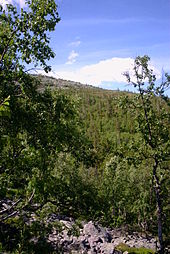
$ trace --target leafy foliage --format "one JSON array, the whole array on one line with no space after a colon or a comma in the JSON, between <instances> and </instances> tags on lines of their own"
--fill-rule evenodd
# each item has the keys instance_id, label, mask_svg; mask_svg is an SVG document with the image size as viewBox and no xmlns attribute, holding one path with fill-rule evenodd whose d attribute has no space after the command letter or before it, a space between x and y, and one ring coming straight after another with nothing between
<instances>
[{"instance_id":1,"label":"leafy foliage","mask_svg":"<svg viewBox=\"0 0 170 254\"><path fill-rule=\"evenodd\" d=\"M170 225L169 202L170 193L169 162L169 99L164 94L169 84L169 75L165 73L165 78L160 85L156 85L156 78L148 66L149 58L145 56L136 58L134 68L136 80L131 83L137 88L139 93L135 94L124 92L102 90L76 84L71 87L60 82L63 89L53 87L48 78L44 77L45 86L43 83L43 77L39 78L27 74L28 65L32 64L36 67L39 63L46 71L51 70L46 61L55 56L49 45L49 32L54 30L59 18L55 1L39 0L35 1L26 1L28 9L21 9L20 14L15 7L9 4L6 11L0 7L0 22L1 26L0 35L0 233L1 251L16 253L39 253L46 249L48 254L53 252L52 248L45 242L45 235L49 234L53 225L47 225L46 221L50 213L57 213L79 218L97 220L106 225L113 226L128 226L129 230L134 228L147 233L156 234L157 226L157 218L161 222L162 236L168 239ZM131 78L127 72L128 81L131 82ZM144 250L131 250L139 252ZM36 241L32 241L34 237Z\"/></svg>"}]
</instances>

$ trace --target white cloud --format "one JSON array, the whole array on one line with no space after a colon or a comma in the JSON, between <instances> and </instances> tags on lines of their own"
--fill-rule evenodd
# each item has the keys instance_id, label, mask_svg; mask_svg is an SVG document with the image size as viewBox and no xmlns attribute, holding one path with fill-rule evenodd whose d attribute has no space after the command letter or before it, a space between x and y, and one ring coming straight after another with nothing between
<instances>
[{"instance_id":1,"label":"white cloud","mask_svg":"<svg viewBox=\"0 0 170 254\"><path fill-rule=\"evenodd\" d=\"M96 25L107 24L117 25L118 24L122 25L132 23L146 22L146 19L136 18L126 18L118 19L100 18L88 18L90 19L84 18L80 18L78 19L66 19L62 21L62 23L63 25L72 26Z\"/></svg>"},{"instance_id":2,"label":"white cloud","mask_svg":"<svg viewBox=\"0 0 170 254\"><path fill-rule=\"evenodd\" d=\"M13 0L0 0L0 3L3 7L4 8L6 4L12 4L13 2Z\"/></svg>"},{"instance_id":3,"label":"white cloud","mask_svg":"<svg viewBox=\"0 0 170 254\"><path fill-rule=\"evenodd\" d=\"M35 73L38 73L44 75L52 76L56 78L58 78L84 83L82 84L87 84L104 88L108 88L110 89L115 88L115 87L112 86L116 85L116 88L118 88L123 86L127 84L127 82L126 78L123 74L128 71L134 82L136 82L136 78L133 78L134 70L133 72L134 63L134 59L132 58L117 58L115 57L113 58L101 61L96 64L87 65L83 67L77 69L73 71L62 70L60 71L55 70L46 74L43 70L39 70ZM157 79L160 79L161 75L160 71L154 67L156 65L152 63L149 66L157 77Z\"/></svg>"},{"instance_id":4,"label":"white cloud","mask_svg":"<svg viewBox=\"0 0 170 254\"><path fill-rule=\"evenodd\" d=\"M68 58L67 62L65 63L71 65L72 64L76 61L76 57L77 58L79 54L73 50L72 50L69 55Z\"/></svg>"},{"instance_id":5,"label":"white cloud","mask_svg":"<svg viewBox=\"0 0 170 254\"><path fill-rule=\"evenodd\" d=\"M79 40L75 41L72 42L68 44L70 45L68 46L77 47L81 44L81 41Z\"/></svg>"},{"instance_id":6,"label":"white cloud","mask_svg":"<svg viewBox=\"0 0 170 254\"><path fill-rule=\"evenodd\" d=\"M123 75L124 72L132 70L134 62L134 59L130 58L112 58L105 60L101 61L96 64L87 65L81 68L74 71L62 71L56 72L56 77L58 77L71 80L98 86L103 82L126 82L126 78Z\"/></svg>"},{"instance_id":7,"label":"white cloud","mask_svg":"<svg viewBox=\"0 0 170 254\"><path fill-rule=\"evenodd\" d=\"M0 0L0 4L4 7L3 8L7 5L5 4L11 4L15 5L18 4L21 8L25 6L25 0Z\"/></svg>"},{"instance_id":8,"label":"white cloud","mask_svg":"<svg viewBox=\"0 0 170 254\"><path fill-rule=\"evenodd\" d=\"M69 80L80 82L86 84L97 86L100 86L103 82L127 83L126 77L122 74L128 71L132 77L133 74L134 60L133 58L117 58L115 57L113 58L101 61L96 64L87 65L73 71L55 71L55 74L56 78L68 79ZM159 77L160 73L153 65L150 65L156 75Z\"/></svg>"}]
</instances>

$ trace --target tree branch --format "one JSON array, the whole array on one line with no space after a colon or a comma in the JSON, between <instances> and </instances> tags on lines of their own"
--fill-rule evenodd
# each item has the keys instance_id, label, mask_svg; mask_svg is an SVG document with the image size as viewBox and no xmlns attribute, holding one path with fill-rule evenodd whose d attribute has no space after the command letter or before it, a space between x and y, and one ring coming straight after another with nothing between
<instances>
[{"instance_id":1,"label":"tree branch","mask_svg":"<svg viewBox=\"0 0 170 254\"><path fill-rule=\"evenodd\" d=\"M9 213L4 217L0 218L0 222L5 221L5 220L18 214L19 212L19 210L24 210L32 200L34 196L35 192L35 189L33 189L33 191L26 204L20 209L14 211L10 211L22 200L21 198L19 199L14 203L10 207L0 211L0 215L3 215L5 213Z\"/></svg>"},{"instance_id":2,"label":"tree branch","mask_svg":"<svg viewBox=\"0 0 170 254\"><path fill-rule=\"evenodd\" d=\"M14 203L13 202L12 206L9 207L0 211L0 215L4 214L4 213L8 212L14 208L21 200L21 198L19 199Z\"/></svg>"},{"instance_id":3,"label":"tree branch","mask_svg":"<svg viewBox=\"0 0 170 254\"><path fill-rule=\"evenodd\" d=\"M4 57L8 49L10 42L13 37L13 36L16 32L18 30L14 30L11 35L8 41L6 46L5 47L1 56L0 63L2 63Z\"/></svg>"},{"instance_id":4,"label":"tree branch","mask_svg":"<svg viewBox=\"0 0 170 254\"><path fill-rule=\"evenodd\" d=\"M11 217L15 216L18 212L19 211L14 211L14 212L0 219L0 222L2 222L6 220Z\"/></svg>"}]
</instances>

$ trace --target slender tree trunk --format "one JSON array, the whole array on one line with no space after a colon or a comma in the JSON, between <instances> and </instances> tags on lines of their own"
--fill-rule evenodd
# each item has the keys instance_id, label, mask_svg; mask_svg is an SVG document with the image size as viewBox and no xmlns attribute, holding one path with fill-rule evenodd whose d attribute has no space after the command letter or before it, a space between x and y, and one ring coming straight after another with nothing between
<instances>
[{"instance_id":1,"label":"slender tree trunk","mask_svg":"<svg viewBox=\"0 0 170 254\"><path fill-rule=\"evenodd\" d=\"M154 184L154 188L156 196L157 208L157 215L158 231L158 236L160 247L160 254L164 254L164 244L163 240L162 225L162 204L160 190L161 190L159 180L157 174L157 161L155 161L155 164L153 168L153 174Z\"/></svg>"},{"instance_id":2,"label":"slender tree trunk","mask_svg":"<svg viewBox=\"0 0 170 254\"><path fill-rule=\"evenodd\" d=\"M154 156L154 159L155 163L153 167L153 172L154 188L156 197L157 209L157 214L158 232L158 236L160 247L160 254L164 254L164 246L162 228L162 217L163 219L162 213L162 209L161 192L161 185L157 174L158 164L159 164L158 160L156 156ZM145 117L145 119L147 126L149 135L149 139L148 142L152 149L155 149L155 146L153 142L151 141L153 141L151 128L148 116L148 112L147 112L144 100L143 94L141 91L141 89L139 85L139 89L142 100Z\"/></svg>"}]
</instances>

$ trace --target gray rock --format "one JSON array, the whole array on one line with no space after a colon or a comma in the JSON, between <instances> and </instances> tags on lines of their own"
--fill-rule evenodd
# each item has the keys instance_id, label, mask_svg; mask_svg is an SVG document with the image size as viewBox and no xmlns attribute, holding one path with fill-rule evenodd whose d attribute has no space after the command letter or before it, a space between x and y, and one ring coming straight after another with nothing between
<instances>
[{"instance_id":1,"label":"gray rock","mask_svg":"<svg viewBox=\"0 0 170 254\"><path fill-rule=\"evenodd\" d=\"M114 252L114 245L111 243L104 243L102 244L100 250L101 248L101 253L106 254L113 254Z\"/></svg>"},{"instance_id":2,"label":"gray rock","mask_svg":"<svg viewBox=\"0 0 170 254\"><path fill-rule=\"evenodd\" d=\"M97 235L99 232L97 228L98 227L95 227L94 223L91 221L86 224L85 225L83 229L83 234L85 235L89 235L89 236L93 235Z\"/></svg>"},{"instance_id":3,"label":"gray rock","mask_svg":"<svg viewBox=\"0 0 170 254\"><path fill-rule=\"evenodd\" d=\"M71 218L65 217L61 217L53 215L52 218L53 221L59 221L63 225L62 232L59 232L54 228L53 232L48 236L48 240L52 245L56 251L58 247L64 251L60 253L68 253L91 254L95 253L112 254L118 254L123 253L114 248L121 243L125 243L131 247L142 247L151 249L156 251L156 240L152 237L148 238L141 236L137 233L132 234L128 235L127 233L122 232L122 235L120 229L113 229L113 230L105 228L91 221L82 224L83 228L80 231L80 235L76 236L69 233L72 232L72 228L76 226L75 221Z\"/></svg>"}]
</instances>

